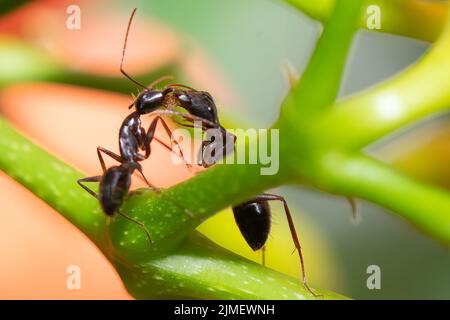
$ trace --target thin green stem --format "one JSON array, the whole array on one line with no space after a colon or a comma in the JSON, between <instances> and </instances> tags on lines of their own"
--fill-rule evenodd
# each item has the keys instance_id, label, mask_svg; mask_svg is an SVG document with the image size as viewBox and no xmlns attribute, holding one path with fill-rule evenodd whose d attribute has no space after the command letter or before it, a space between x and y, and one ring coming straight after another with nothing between
<instances>
[{"instance_id":1,"label":"thin green stem","mask_svg":"<svg viewBox=\"0 0 450 320\"><path fill-rule=\"evenodd\" d=\"M323 109L329 107L335 100L340 86L342 74L346 61L347 54L351 44L356 26L356 20L360 13L361 5L364 0L347 0L337 2L332 16L325 26L324 31L319 40L308 65L300 81L292 88L291 92L286 99L283 106L283 112L287 113L286 117L293 119L305 119L309 113L319 113ZM318 88L320 88L320 94L318 94Z\"/></svg>"},{"instance_id":2,"label":"thin green stem","mask_svg":"<svg viewBox=\"0 0 450 320\"><path fill-rule=\"evenodd\" d=\"M420 181L416 181L398 172L389 166L379 161L363 155L346 155L337 152L330 153L322 160L324 172L327 178L324 186L327 190L352 197L358 197L380 205L395 212L420 229L446 244L450 243L450 194L443 190Z\"/></svg>"}]
</instances>

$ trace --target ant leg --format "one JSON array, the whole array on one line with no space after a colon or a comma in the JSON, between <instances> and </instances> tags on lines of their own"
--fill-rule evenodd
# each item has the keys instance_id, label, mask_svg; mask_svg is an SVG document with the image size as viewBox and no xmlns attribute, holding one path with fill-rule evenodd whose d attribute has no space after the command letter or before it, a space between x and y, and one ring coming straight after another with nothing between
<instances>
[{"instance_id":1,"label":"ant leg","mask_svg":"<svg viewBox=\"0 0 450 320\"><path fill-rule=\"evenodd\" d=\"M163 141L158 138L155 136L152 138L155 140L164 147L168 150L172 152L173 152L172 148Z\"/></svg>"},{"instance_id":2,"label":"ant leg","mask_svg":"<svg viewBox=\"0 0 450 320\"><path fill-rule=\"evenodd\" d=\"M78 179L77 182L78 184L91 195L97 199L98 199L98 197L97 193L90 189L90 188L83 184L83 182L98 182L101 180L102 176L91 176L93 177L89 177Z\"/></svg>"},{"instance_id":3,"label":"ant leg","mask_svg":"<svg viewBox=\"0 0 450 320\"><path fill-rule=\"evenodd\" d=\"M197 90L193 88L183 84L173 83L168 85L167 84L166 88L180 88L187 89L191 91L197 92Z\"/></svg>"},{"instance_id":4,"label":"ant leg","mask_svg":"<svg viewBox=\"0 0 450 320\"><path fill-rule=\"evenodd\" d=\"M109 150L102 147L97 147L97 153L104 173L106 170L106 168L104 160L101 154L101 152L102 152L109 156L120 163L124 162L122 158L118 155ZM138 170L142 177L144 181L149 187L153 189L158 190L158 188L157 188L150 183L149 183L144 174L142 170Z\"/></svg>"},{"instance_id":5,"label":"ant leg","mask_svg":"<svg viewBox=\"0 0 450 320\"><path fill-rule=\"evenodd\" d=\"M155 140L161 145L169 151L172 152L174 152L172 148L164 142L155 136L152 138ZM138 154L141 158L141 160L144 160L148 158L150 154L150 150L149 145L148 143L146 146L145 144L145 155ZM175 153L176 156L182 159L181 155ZM191 171L189 167L188 166L189 171Z\"/></svg>"},{"instance_id":6,"label":"ant leg","mask_svg":"<svg viewBox=\"0 0 450 320\"><path fill-rule=\"evenodd\" d=\"M142 170L143 169L138 169L138 171L146 184L152 189L156 192L159 193L160 191L160 189L149 182L145 176Z\"/></svg>"},{"instance_id":7,"label":"ant leg","mask_svg":"<svg viewBox=\"0 0 450 320\"><path fill-rule=\"evenodd\" d=\"M154 81L148 86L149 90L152 90L157 84L162 82L163 81L167 80L171 80L175 77L171 75L165 75L167 76L162 76Z\"/></svg>"},{"instance_id":8,"label":"ant leg","mask_svg":"<svg viewBox=\"0 0 450 320\"><path fill-rule=\"evenodd\" d=\"M182 159L186 166L189 171L192 172L192 165L186 163L186 161L184 161L184 156L181 152L181 154L176 154L170 146L169 146L164 142L158 138L157 137L153 137L154 141L155 140L169 151L174 153L178 158ZM180 148L179 148L180 150L182 149Z\"/></svg>"},{"instance_id":9,"label":"ant leg","mask_svg":"<svg viewBox=\"0 0 450 320\"><path fill-rule=\"evenodd\" d=\"M266 259L265 254L266 248L264 245L261 250L262 256L262 265L265 266L266 266Z\"/></svg>"},{"instance_id":10,"label":"ant leg","mask_svg":"<svg viewBox=\"0 0 450 320\"><path fill-rule=\"evenodd\" d=\"M123 161L121 157L113 152L109 150L102 147L97 147L97 154L102 167L104 173L106 170L106 166L103 158L101 154L101 152L109 156L113 159L119 162L119 163L123 163Z\"/></svg>"},{"instance_id":11,"label":"ant leg","mask_svg":"<svg viewBox=\"0 0 450 320\"><path fill-rule=\"evenodd\" d=\"M296 249L299 255L300 263L301 264L302 280L303 286L312 294L317 297L322 295L317 294L311 290L307 283L304 262L300 244L295 227L289 208L285 199L281 196L270 194L265 193L258 196L254 199L261 201L281 201L283 204L288 223L291 235Z\"/></svg>"},{"instance_id":12,"label":"ant leg","mask_svg":"<svg viewBox=\"0 0 450 320\"><path fill-rule=\"evenodd\" d=\"M180 156L183 160L185 164L188 168L190 171L190 166L186 161L182 152L181 148L176 140L172 139L172 133L167 125L164 120L164 119L159 116L157 116L151 123L147 132L147 135L144 141L144 145L145 145L147 149L153 139L157 139L154 136L154 135L158 121L161 121L167 133L173 142L174 141L176 142L175 143L178 147L180 151L181 155ZM182 208L187 215L191 218L195 217L194 216L192 212L185 208ZM174 203L177 207L181 207L180 206ZM172 150L171 147L170 150Z\"/></svg>"},{"instance_id":13,"label":"ant leg","mask_svg":"<svg viewBox=\"0 0 450 320\"><path fill-rule=\"evenodd\" d=\"M172 119L173 122L183 127L190 128L195 128L195 126L191 124L184 123L175 119Z\"/></svg>"},{"instance_id":14,"label":"ant leg","mask_svg":"<svg viewBox=\"0 0 450 320\"><path fill-rule=\"evenodd\" d=\"M199 122L202 124L202 128L205 130L209 128L216 128L217 124L203 118L186 113L179 112L174 110L157 110L151 113L154 115L160 115L175 116L179 116L192 123Z\"/></svg>"},{"instance_id":15,"label":"ant leg","mask_svg":"<svg viewBox=\"0 0 450 320\"><path fill-rule=\"evenodd\" d=\"M140 222L133 218L119 211L118 210L118 214L124 218L136 224L144 231L149 242L151 245L153 242L153 240L151 238L150 234L145 226L142 222Z\"/></svg>"},{"instance_id":16,"label":"ant leg","mask_svg":"<svg viewBox=\"0 0 450 320\"><path fill-rule=\"evenodd\" d=\"M151 123L148 129L147 134L144 141L144 145L149 145L154 138L154 134L159 120L160 121L164 128L171 141L175 143L175 144L178 148L180 152L180 156L185 164L189 171L191 171L191 165L187 163L186 158L185 160L184 155L181 147L178 142L172 137L172 132L165 121L164 120L161 116L157 116Z\"/></svg>"}]
</instances>

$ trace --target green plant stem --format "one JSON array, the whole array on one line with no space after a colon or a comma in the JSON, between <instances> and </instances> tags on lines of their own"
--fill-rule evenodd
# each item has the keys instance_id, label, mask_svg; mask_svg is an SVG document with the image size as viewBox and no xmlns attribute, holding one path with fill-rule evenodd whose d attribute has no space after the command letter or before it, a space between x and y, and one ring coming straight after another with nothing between
<instances>
[{"instance_id":1,"label":"green plant stem","mask_svg":"<svg viewBox=\"0 0 450 320\"><path fill-rule=\"evenodd\" d=\"M180 228L180 222L173 216L165 218L175 229L175 233L181 231L184 236L181 244L155 256L148 250L149 244L145 241L135 241L135 230L141 234L141 230L120 217L112 218L110 227L106 226L108 220L99 208L98 201L81 189L75 181L83 175L57 159L24 137L0 117L0 168L59 212L82 231L97 245L116 267L130 293L139 298L206 298L229 299L316 299L301 285L300 281L261 266L236 255L216 245L190 228L199 224L198 217L189 218L191 223ZM140 217L153 234L165 234L166 238L155 236L153 246L158 246L162 242L171 241L174 235L173 229L166 232L164 216L171 212L163 195L159 198L152 192L145 190L147 196L139 192L130 198L123 208L123 212ZM213 214L212 210L225 206L225 197L217 192L211 192L206 206L202 206L202 200L206 198L197 189L206 187L201 183L214 171L219 176L230 170L224 165L200 175L191 184L193 193L189 194L184 183L172 189L171 193L180 192L174 199L179 200L181 205L187 204L193 209L195 213L205 217ZM141 197L151 201L153 208L149 209L145 204L141 203L139 208L143 214L126 209L130 206L136 208L135 200ZM340 295L315 289L317 293L321 293L325 299L343 299ZM216 191L225 188L224 182L218 182L209 190ZM240 173L241 177L253 177L255 170ZM116 242L128 241L122 251ZM258 189L264 186L257 187L249 180L251 189ZM155 217L157 222L151 224L146 222ZM190 198L199 196L204 197L196 201ZM214 199L218 199L219 205L213 205ZM113 240L109 241L108 233Z\"/></svg>"},{"instance_id":2,"label":"green plant stem","mask_svg":"<svg viewBox=\"0 0 450 320\"><path fill-rule=\"evenodd\" d=\"M79 187L76 181L84 175L71 168L18 133L4 118L0 117L0 154L0 169L20 183L54 208L73 224L83 231L94 243L101 246L106 220L96 201ZM85 212L85 214L78 214L78 212Z\"/></svg>"},{"instance_id":3,"label":"green plant stem","mask_svg":"<svg viewBox=\"0 0 450 320\"><path fill-rule=\"evenodd\" d=\"M228 206L237 204L246 200L269 189L284 183L288 178L280 172L275 175L261 175L262 166L258 164L229 164L218 164L188 180L170 188L158 194L142 190L129 197L123 207L124 211L148 225L150 233L156 244L153 254L156 255L176 247L202 222ZM130 247L129 251L136 251L127 255L127 260L139 260L140 252ZM237 149L243 144L247 149L256 147L258 140L251 140L247 145L244 141L238 142ZM119 237L112 240L115 245L125 242ZM141 248L145 249L145 241ZM157 230L152 227L156 225L158 226Z\"/></svg>"},{"instance_id":4,"label":"green plant stem","mask_svg":"<svg viewBox=\"0 0 450 320\"><path fill-rule=\"evenodd\" d=\"M383 32L396 34L415 38L426 41L432 42L437 39L446 21L448 3L442 3L417 0L366 0L364 11L362 11L359 27L364 29L367 28L367 7L370 5L376 5L380 7L381 11L381 30L376 30ZM322 0L318 1L302 0L284 0L314 19L317 19L326 22L330 17L336 0Z\"/></svg>"},{"instance_id":5,"label":"green plant stem","mask_svg":"<svg viewBox=\"0 0 450 320\"><path fill-rule=\"evenodd\" d=\"M410 178L379 161L363 155L345 155L337 152L328 154L323 160L323 167L326 172L327 177L325 189L349 196L365 199L389 209L399 214L405 219L425 232L446 244L450 244L450 194L444 190Z\"/></svg>"},{"instance_id":6,"label":"green plant stem","mask_svg":"<svg viewBox=\"0 0 450 320\"><path fill-rule=\"evenodd\" d=\"M331 112L323 115L318 121L317 130L333 138L333 144L350 149L356 149L361 148L394 131L434 113L450 110L450 91L448 85L450 81L450 60L448 52L450 52L450 24L439 40L422 60L405 72L367 92L363 92L336 104ZM331 125L339 122L339 126Z\"/></svg>"},{"instance_id":7,"label":"green plant stem","mask_svg":"<svg viewBox=\"0 0 450 320\"><path fill-rule=\"evenodd\" d=\"M301 119L307 117L309 113L318 113L324 108L329 107L334 102L339 90L341 81L342 73L346 62L346 58L356 29L356 20L360 13L361 5L364 0L348 0L336 2L335 12L326 24L322 35L317 43L316 48L304 73L301 79L292 89L285 102L284 112L289 112L288 118ZM320 94L317 94L317 87L321 87ZM296 115L291 114L295 111Z\"/></svg>"},{"instance_id":8,"label":"green plant stem","mask_svg":"<svg viewBox=\"0 0 450 320\"><path fill-rule=\"evenodd\" d=\"M207 299L312 299L346 299L342 295L315 289L316 293L323 294L323 297L314 297L299 284L299 279L294 279L242 258L216 245L197 232L192 233L169 255L143 262L136 268L130 270L127 266L116 265L117 269L129 291L133 296L143 299L165 299L184 298Z\"/></svg>"}]
</instances>

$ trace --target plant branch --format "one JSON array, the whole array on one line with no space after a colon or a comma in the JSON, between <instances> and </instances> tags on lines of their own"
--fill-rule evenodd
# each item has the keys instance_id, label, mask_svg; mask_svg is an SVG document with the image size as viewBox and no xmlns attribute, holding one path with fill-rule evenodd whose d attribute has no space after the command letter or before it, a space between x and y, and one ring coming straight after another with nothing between
<instances>
[{"instance_id":1,"label":"plant branch","mask_svg":"<svg viewBox=\"0 0 450 320\"><path fill-rule=\"evenodd\" d=\"M84 232L97 246L102 246L102 236L104 232L106 220L96 201L79 187L76 181L84 175L71 168L24 137L13 128L4 118L0 117L0 148L2 156L0 158L0 169L31 191L55 209L73 224ZM81 212L86 214L79 214Z\"/></svg>"},{"instance_id":2,"label":"plant branch","mask_svg":"<svg viewBox=\"0 0 450 320\"><path fill-rule=\"evenodd\" d=\"M226 197L244 198L253 191L244 191L238 196L238 189L244 190L234 178L247 178L249 189L254 191L276 183L276 179L263 179L260 187L253 181L257 166L242 166L250 169L237 172L237 166L225 165L209 170L192 179L158 195L148 189L136 191L120 210L143 222L152 235L153 242L150 246L140 227L119 216L109 219L102 213L96 200L79 187L76 181L82 175L26 139L0 116L0 169L12 177L54 208L83 232L100 248L117 269L130 293L139 298L177 298L258 299L316 299L301 285L300 281L261 266L236 255L214 244L193 230L203 219L229 204ZM342 299L342 296L314 289L328 299ZM190 217L180 208L185 205L192 211L195 217ZM236 172L236 176L231 175L231 171Z\"/></svg>"},{"instance_id":3,"label":"plant branch","mask_svg":"<svg viewBox=\"0 0 450 320\"><path fill-rule=\"evenodd\" d=\"M140 263L139 267L131 268L122 264L115 265L130 293L137 298L146 299L156 298L161 299L187 298L206 299L311 299L318 298L313 296L300 285L300 281L279 273L247 260L216 245L197 232L193 232L170 255ZM320 290L316 292L324 295L318 299L346 299L340 295Z\"/></svg>"},{"instance_id":4,"label":"plant branch","mask_svg":"<svg viewBox=\"0 0 450 320\"><path fill-rule=\"evenodd\" d=\"M446 30L427 55L413 67L393 79L370 90L349 98L336 104L331 112L323 115L317 126L317 130L333 137L333 143L349 149L358 149L410 123L414 122L434 113L450 110L450 91L448 85L450 81L450 59L448 53L450 49L450 23ZM339 122L339 126L330 126Z\"/></svg>"},{"instance_id":5,"label":"plant branch","mask_svg":"<svg viewBox=\"0 0 450 320\"><path fill-rule=\"evenodd\" d=\"M415 38L431 42L437 39L441 32L446 20L448 3L443 3L414 0L366 0L366 4L360 18L359 27L364 29L367 28L367 7L370 5L376 5L380 7L381 11L381 32L391 33ZM311 17L326 22L330 17L336 0L322 0L318 1L302 0L284 0Z\"/></svg>"},{"instance_id":6,"label":"plant branch","mask_svg":"<svg viewBox=\"0 0 450 320\"><path fill-rule=\"evenodd\" d=\"M313 54L307 67L299 82L294 86L284 102L283 111L287 113L287 118L299 119L303 119L308 116L308 113L318 113L323 109L330 106L335 100L340 86L342 74L346 61L347 54L351 44L356 26L356 20L359 15L363 0L349 0L345 1L337 1L333 14L329 21L325 24L325 28L317 44ZM317 91L320 86L320 95Z\"/></svg>"},{"instance_id":7,"label":"plant branch","mask_svg":"<svg viewBox=\"0 0 450 320\"><path fill-rule=\"evenodd\" d=\"M393 211L420 229L446 244L450 244L450 194L444 190L410 178L381 162L364 155L345 155L337 152L328 154L322 161L327 178L324 186L327 190L352 197L358 197L380 205Z\"/></svg>"}]
</instances>

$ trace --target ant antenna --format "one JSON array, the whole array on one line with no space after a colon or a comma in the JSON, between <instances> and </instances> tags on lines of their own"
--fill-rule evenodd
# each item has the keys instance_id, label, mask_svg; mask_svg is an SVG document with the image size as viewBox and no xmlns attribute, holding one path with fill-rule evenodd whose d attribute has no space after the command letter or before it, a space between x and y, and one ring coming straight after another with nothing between
<instances>
[{"instance_id":1,"label":"ant antenna","mask_svg":"<svg viewBox=\"0 0 450 320\"><path fill-rule=\"evenodd\" d=\"M129 75L127 74L123 68L124 57L125 55L128 37L129 32L131 24L137 8L134 8L130 17L129 20L126 33L122 54L120 66L120 72L127 78L134 83L143 88L146 90L148 90L148 88L134 79Z\"/></svg>"}]
</instances>

